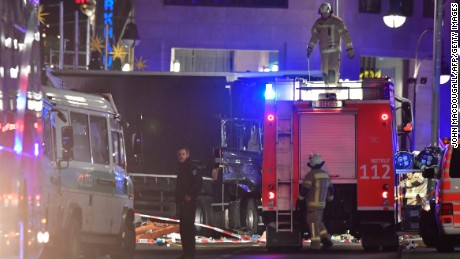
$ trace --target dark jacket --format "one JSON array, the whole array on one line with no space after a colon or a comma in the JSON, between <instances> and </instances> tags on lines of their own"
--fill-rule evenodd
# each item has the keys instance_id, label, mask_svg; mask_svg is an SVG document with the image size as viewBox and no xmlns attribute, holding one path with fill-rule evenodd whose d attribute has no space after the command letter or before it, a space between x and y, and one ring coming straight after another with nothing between
<instances>
[{"instance_id":1,"label":"dark jacket","mask_svg":"<svg viewBox=\"0 0 460 259\"><path fill-rule=\"evenodd\" d=\"M192 201L196 201L197 197L201 190L203 185L203 181L202 176L198 167L192 163L190 159L188 159L184 162L179 164L179 170L177 175L176 188L175 194L177 203L180 203L184 201L184 196L188 194L191 198Z\"/></svg>"}]
</instances>

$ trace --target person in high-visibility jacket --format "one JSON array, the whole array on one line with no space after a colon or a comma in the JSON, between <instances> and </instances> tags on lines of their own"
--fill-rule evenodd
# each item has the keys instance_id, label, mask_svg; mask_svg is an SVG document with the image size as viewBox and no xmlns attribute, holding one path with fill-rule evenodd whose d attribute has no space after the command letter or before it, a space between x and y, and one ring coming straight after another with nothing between
<instances>
[{"instance_id":1,"label":"person in high-visibility jacket","mask_svg":"<svg viewBox=\"0 0 460 259\"><path fill-rule=\"evenodd\" d=\"M329 249L332 245L329 234L323 222L323 212L326 205L326 201L333 201L334 189L328 172L322 169L321 169L325 162L324 162L319 154L313 154L309 159L308 166L313 169L306 174L305 178L302 183L298 199L301 202L306 199L307 207L307 223L310 229L311 243L311 249L320 249L322 244L322 249Z\"/></svg>"},{"instance_id":2,"label":"person in high-visibility jacket","mask_svg":"<svg viewBox=\"0 0 460 259\"><path fill-rule=\"evenodd\" d=\"M347 55L350 59L354 57L354 53L352 41L348 30L342 19L332 14L333 12L331 5L328 3L324 3L320 5L318 12L321 16L314 24L311 30L311 37L307 49L307 57L309 58L316 44L319 42L319 46L321 57L321 68L323 79L327 85L337 84L339 77L341 46L341 39L345 41Z\"/></svg>"}]
</instances>

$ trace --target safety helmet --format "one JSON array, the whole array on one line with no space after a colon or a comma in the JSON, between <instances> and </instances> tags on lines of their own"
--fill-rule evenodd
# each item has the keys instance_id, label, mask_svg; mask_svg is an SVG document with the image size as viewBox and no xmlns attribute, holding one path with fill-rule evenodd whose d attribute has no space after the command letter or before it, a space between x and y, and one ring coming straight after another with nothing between
<instances>
[{"instance_id":1,"label":"safety helmet","mask_svg":"<svg viewBox=\"0 0 460 259\"><path fill-rule=\"evenodd\" d=\"M314 155L310 155L308 165L309 166L313 168L317 167L321 167L325 162L323 161L321 156L318 154L312 154Z\"/></svg>"},{"instance_id":2,"label":"safety helmet","mask_svg":"<svg viewBox=\"0 0 460 259\"><path fill-rule=\"evenodd\" d=\"M331 4L327 3L322 3L319 8L318 10L318 14L327 13L332 14L333 12Z\"/></svg>"}]
</instances>

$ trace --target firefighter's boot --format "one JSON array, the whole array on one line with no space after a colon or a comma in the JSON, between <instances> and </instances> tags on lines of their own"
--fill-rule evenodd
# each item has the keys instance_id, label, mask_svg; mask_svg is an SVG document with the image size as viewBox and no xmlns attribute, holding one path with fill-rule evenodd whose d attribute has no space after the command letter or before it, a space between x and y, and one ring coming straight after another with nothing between
<instances>
[{"instance_id":1,"label":"firefighter's boot","mask_svg":"<svg viewBox=\"0 0 460 259\"><path fill-rule=\"evenodd\" d=\"M321 238L321 243L323 244L322 247L323 250L328 250L331 246L332 248L333 243L332 242L329 238Z\"/></svg>"}]
</instances>

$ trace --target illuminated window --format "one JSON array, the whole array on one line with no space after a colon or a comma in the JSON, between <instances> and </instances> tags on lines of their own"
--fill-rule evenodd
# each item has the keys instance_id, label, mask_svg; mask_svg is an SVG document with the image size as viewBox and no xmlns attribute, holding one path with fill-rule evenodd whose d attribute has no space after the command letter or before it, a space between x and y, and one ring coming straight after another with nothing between
<instances>
[{"instance_id":1,"label":"illuminated window","mask_svg":"<svg viewBox=\"0 0 460 259\"><path fill-rule=\"evenodd\" d=\"M288 8L288 0L164 0L164 5L170 5L193 6L205 6L226 7L242 7L265 8Z\"/></svg>"},{"instance_id":2,"label":"illuminated window","mask_svg":"<svg viewBox=\"0 0 460 259\"><path fill-rule=\"evenodd\" d=\"M173 48L171 58L171 71L178 72L261 72L267 69L271 71L274 69L279 70L278 51L274 50L230 50L208 49ZM174 64L180 64L180 71L174 69Z\"/></svg>"},{"instance_id":3,"label":"illuminated window","mask_svg":"<svg viewBox=\"0 0 460 259\"><path fill-rule=\"evenodd\" d=\"M362 13L375 13L377 14L381 12L381 0L363 0L359 1L359 12Z\"/></svg>"}]
</instances>

